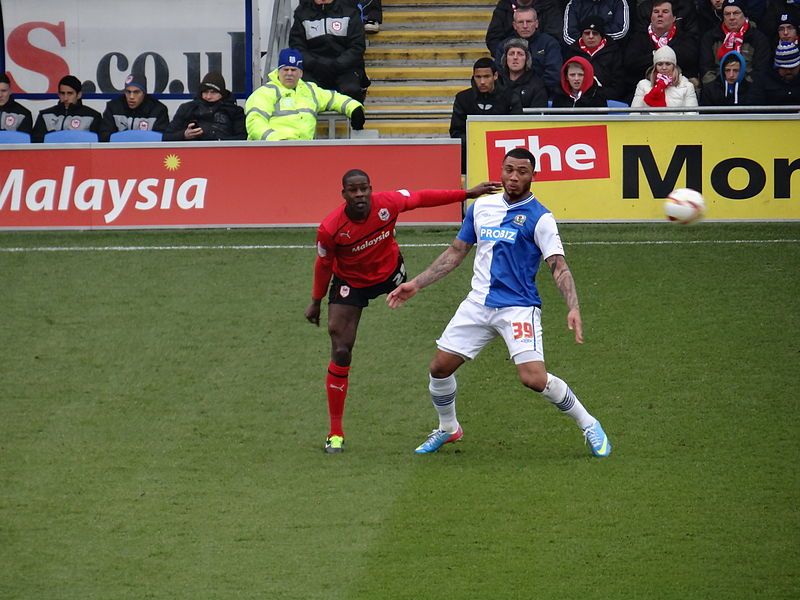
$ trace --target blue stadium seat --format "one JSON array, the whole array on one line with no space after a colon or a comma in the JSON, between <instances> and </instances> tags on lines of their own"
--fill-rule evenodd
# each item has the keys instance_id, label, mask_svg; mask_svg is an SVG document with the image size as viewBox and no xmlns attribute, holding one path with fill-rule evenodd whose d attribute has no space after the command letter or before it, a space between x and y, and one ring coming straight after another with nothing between
<instances>
[{"instance_id":1,"label":"blue stadium seat","mask_svg":"<svg viewBox=\"0 0 800 600\"><path fill-rule=\"evenodd\" d=\"M621 101L613 100L609 99L608 101L607 99L607 107L612 108L625 108L630 106L630 105L626 103Z\"/></svg>"},{"instance_id":2,"label":"blue stadium seat","mask_svg":"<svg viewBox=\"0 0 800 600\"><path fill-rule=\"evenodd\" d=\"M111 134L109 141L114 142L155 142L162 141L163 133L149 130L127 130L125 131L119 131Z\"/></svg>"},{"instance_id":3,"label":"blue stadium seat","mask_svg":"<svg viewBox=\"0 0 800 600\"><path fill-rule=\"evenodd\" d=\"M44 139L44 143L85 143L98 142L98 137L96 133L90 131L80 130L61 130L45 134Z\"/></svg>"},{"instance_id":4,"label":"blue stadium seat","mask_svg":"<svg viewBox=\"0 0 800 600\"><path fill-rule=\"evenodd\" d=\"M31 139L29 134L24 132L0 130L0 144L19 143L30 143Z\"/></svg>"}]
</instances>

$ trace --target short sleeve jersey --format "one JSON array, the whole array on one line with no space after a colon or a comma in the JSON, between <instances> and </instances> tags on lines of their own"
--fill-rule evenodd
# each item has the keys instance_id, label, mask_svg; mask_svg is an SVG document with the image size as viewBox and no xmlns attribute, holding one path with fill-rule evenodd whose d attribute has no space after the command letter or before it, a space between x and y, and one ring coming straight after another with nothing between
<instances>
[{"instance_id":1,"label":"short sleeve jersey","mask_svg":"<svg viewBox=\"0 0 800 600\"><path fill-rule=\"evenodd\" d=\"M542 306L535 280L541 260L554 255L563 255L564 251L554 217L533 195L514 204L508 204L502 192L480 198L470 206L457 238L471 245L477 244L471 290L467 298L489 307L498 308L513 306Z\"/></svg>"},{"instance_id":2,"label":"short sleeve jersey","mask_svg":"<svg viewBox=\"0 0 800 600\"><path fill-rule=\"evenodd\" d=\"M357 288L364 288L384 282L392 275L397 267L399 255L399 248L395 238L395 226L399 214L409 208L408 203L413 194L405 190L385 192L372 193L370 214L364 222L351 221L344 210L346 205L342 204L322 221L317 234L317 252L321 259L333 260L333 274Z\"/></svg>"}]
</instances>

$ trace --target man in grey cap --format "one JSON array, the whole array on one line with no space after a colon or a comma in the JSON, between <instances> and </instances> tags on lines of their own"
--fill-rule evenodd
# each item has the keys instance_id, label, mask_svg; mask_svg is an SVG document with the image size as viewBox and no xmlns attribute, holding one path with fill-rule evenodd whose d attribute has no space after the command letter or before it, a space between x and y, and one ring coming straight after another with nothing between
<instances>
[{"instance_id":1,"label":"man in grey cap","mask_svg":"<svg viewBox=\"0 0 800 600\"><path fill-rule=\"evenodd\" d=\"M103 116L100 135L100 141L109 141L111 134L120 131L136 130L141 131L153 131L163 133L166 129L169 123L168 111L165 105L151 96L147 92L147 79L143 73L132 73L126 77L123 94L107 103Z\"/></svg>"}]
</instances>

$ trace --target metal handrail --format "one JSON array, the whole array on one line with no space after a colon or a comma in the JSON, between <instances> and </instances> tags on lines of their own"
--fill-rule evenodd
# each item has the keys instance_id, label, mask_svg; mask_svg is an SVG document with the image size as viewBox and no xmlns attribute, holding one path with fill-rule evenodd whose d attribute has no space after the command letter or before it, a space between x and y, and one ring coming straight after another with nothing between
<instances>
[{"instance_id":1,"label":"metal handrail","mask_svg":"<svg viewBox=\"0 0 800 600\"><path fill-rule=\"evenodd\" d=\"M624 114L637 113L645 115L652 113L669 113L674 114L701 113L762 114L783 114L796 112L800 113L800 106L774 106L760 105L756 106L709 106L687 107L604 107L572 108L527 108L522 110L524 115L585 115ZM427 109L407 110L368 108L367 113L370 117L378 117L410 119L451 117L452 109Z\"/></svg>"}]
</instances>

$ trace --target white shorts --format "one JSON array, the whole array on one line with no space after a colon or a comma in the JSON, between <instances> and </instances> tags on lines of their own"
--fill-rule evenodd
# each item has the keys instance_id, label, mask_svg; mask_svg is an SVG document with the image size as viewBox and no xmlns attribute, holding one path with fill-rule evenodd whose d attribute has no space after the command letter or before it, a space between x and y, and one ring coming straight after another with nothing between
<instances>
[{"instance_id":1,"label":"white shorts","mask_svg":"<svg viewBox=\"0 0 800 600\"><path fill-rule=\"evenodd\" d=\"M541 310L537 307L520 307L490 308L466 298L460 305L437 342L439 349L472 360L491 341L499 335L504 339L512 359L517 364L535 361L544 361L541 322Z\"/></svg>"}]
</instances>

